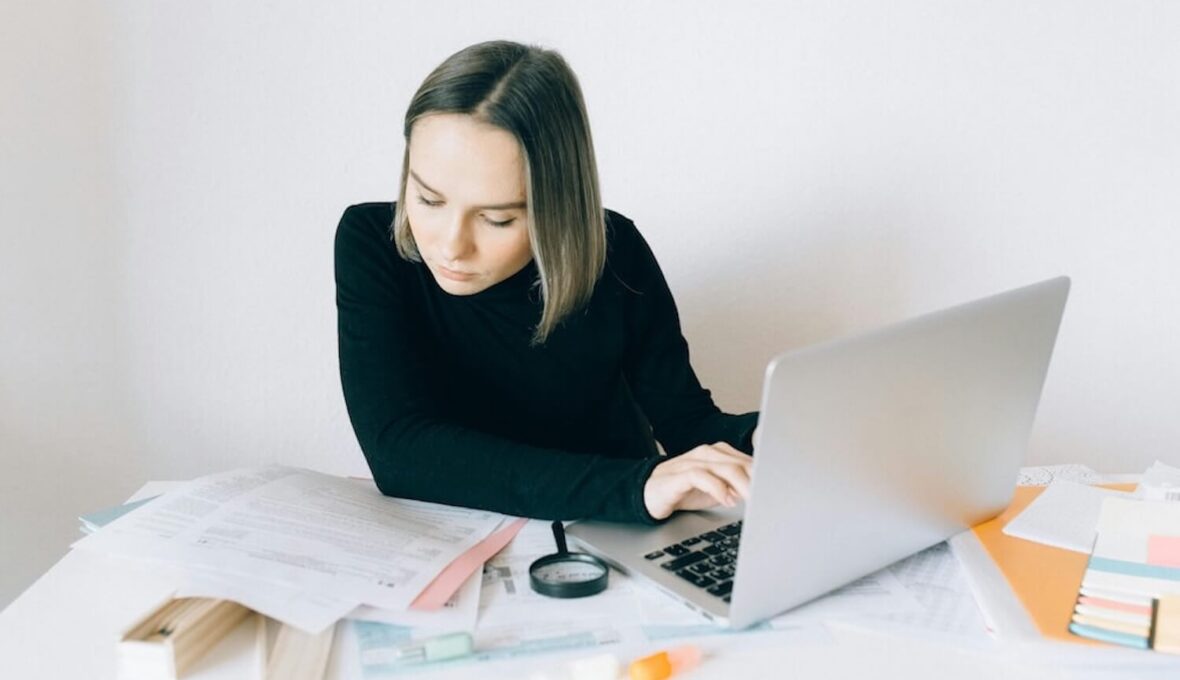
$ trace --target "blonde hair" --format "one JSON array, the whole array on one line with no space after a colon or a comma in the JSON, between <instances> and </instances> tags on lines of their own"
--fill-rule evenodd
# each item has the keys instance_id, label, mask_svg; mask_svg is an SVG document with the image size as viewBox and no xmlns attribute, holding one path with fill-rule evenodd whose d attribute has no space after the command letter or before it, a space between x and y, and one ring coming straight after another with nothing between
<instances>
[{"instance_id":1,"label":"blonde hair","mask_svg":"<svg viewBox=\"0 0 1180 680\"><path fill-rule=\"evenodd\" d=\"M450 56L427 76L412 99L405 116L404 131L406 145L392 235L401 257L421 262L404 210L412 124L420 118L435 113L463 113L513 134L519 142L524 162L529 236L543 300L543 310L531 343L543 344L562 321L588 303L606 262L606 230L590 126L578 80L561 55L554 51L508 41L491 41L472 45Z\"/></svg>"}]
</instances>

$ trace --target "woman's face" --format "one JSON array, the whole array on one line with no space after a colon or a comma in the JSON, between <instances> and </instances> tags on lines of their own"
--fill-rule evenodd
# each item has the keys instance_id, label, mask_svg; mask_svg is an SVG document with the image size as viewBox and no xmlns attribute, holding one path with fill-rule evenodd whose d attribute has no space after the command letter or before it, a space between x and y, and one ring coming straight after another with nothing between
<instances>
[{"instance_id":1,"label":"woman's face","mask_svg":"<svg viewBox=\"0 0 1180 680\"><path fill-rule=\"evenodd\" d=\"M475 121L470 115L446 113L429 115L416 121L411 129L405 208L410 228L420 254L441 289L453 295L471 295L495 285L523 269L532 258L527 221L524 167L518 142L508 131Z\"/></svg>"}]
</instances>

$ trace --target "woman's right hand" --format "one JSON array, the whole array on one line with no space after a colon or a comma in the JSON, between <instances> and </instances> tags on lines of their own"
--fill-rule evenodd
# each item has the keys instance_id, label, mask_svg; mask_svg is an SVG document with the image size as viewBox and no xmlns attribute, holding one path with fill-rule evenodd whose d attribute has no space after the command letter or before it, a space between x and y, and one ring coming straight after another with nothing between
<instances>
[{"instance_id":1,"label":"woman's right hand","mask_svg":"<svg viewBox=\"0 0 1180 680\"><path fill-rule=\"evenodd\" d=\"M644 499L647 510L657 520L666 518L678 510L700 510L722 505L733 508L739 500L748 499L753 458L722 441L711 445L703 445L656 465L644 486Z\"/></svg>"}]
</instances>

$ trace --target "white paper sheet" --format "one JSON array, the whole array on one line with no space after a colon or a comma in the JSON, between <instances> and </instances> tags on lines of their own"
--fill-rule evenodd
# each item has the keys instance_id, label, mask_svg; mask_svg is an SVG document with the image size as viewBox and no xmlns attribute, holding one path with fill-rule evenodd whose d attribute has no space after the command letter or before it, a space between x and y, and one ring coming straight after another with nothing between
<instances>
[{"instance_id":1,"label":"white paper sheet","mask_svg":"<svg viewBox=\"0 0 1180 680\"><path fill-rule=\"evenodd\" d=\"M922 551L888 568L921 606L917 612L890 613L881 618L889 622L939 635L953 636L960 641L991 642L984 618L976 602L963 569L947 543L943 542Z\"/></svg>"},{"instance_id":2,"label":"white paper sheet","mask_svg":"<svg viewBox=\"0 0 1180 680\"><path fill-rule=\"evenodd\" d=\"M385 608L404 609L449 562L482 540L504 519L501 514L384 497L373 485L295 468L276 466L231 471L197 479L134 511L74 545L78 548L189 565L231 575L243 575L336 598Z\"/></svg>"},{"instance_id":3,"label":"white paper sheet","mask_svg":"<svg viewBox=\"0 0 1180 680\"><path fill-rule=\"evenodd\" d=\"M632 621L637 620L638 612L630 580L615 570L610 571L607 590L592 597L569 599L552 598L538 594L531 589L528 568L537 558L557 552L550 524L535 520L527 523L509 545L485 564L479 621L480 627L520 621L543 622L563 622L575 618L584 619L601 617Z\"/></svg>"},{"instance_id":4,"label":"white paper sheet","mask_svg":"<svg viewBox=\"0 0 1180 680\"><path fill-rule=\"evenodd\" d=\"M1007 523L1002 532L1007 535L1089 555L1093 544L1103 499L1114 496L1129 497L1126 492L1086 485L1064 480L1053 480L1019 515Z\"/></svg>"},{"instance_id":5,"label":"white paper sheet","mask_svg":"<svg viewBox=\"0 0 1180 680\"><path fill-rule=\"evenodd\" d=\"M1139 496L1146 500L1171 501L1180 501L1180 469L1166 464L1158 460L1144 473L1137 492Z\"/></svg>"},{"instance_id":6,"label":"white paper sheet","mask_svg":"<svg viewBox=\"0 0 1180 680\"><path fill-rule=\"evenodd\" d=\"M968 530L951 537L947 542L961 568L966 581L988 628L996 638L1005 641L1040 641L1040 635L1026 611L1009 586L1003 574L972 531Z\"/></svg>"},{"instance_id":7,"label":"white paper sheet","mask_svg":"<svg viewBox=\"0 0 1180 680\"><path fill-rule=\"evenodd\" d=\"M434 635L460 631L472 632L475 628L479 609L481 586L484 574L478 570L467 579L456 593L438 611L396 610L381 609L365 605L359 607L348 615L348 619L385 623L413 628L416 635Z\"/></svg>"},{"instance_id":8,"label":"white paper sheet","mask_svg":"<svg viewBox=\"0 0 1180 680\"><path fill-rule=\"evenodd\" d=\"M847 620L859 621L867 617L884 617L892 614L917 613L922 611L921 605L905 589L897 577L886 569L861 578L830 593L812 602L775 617L771 621L772 627L812 620L828 621Z\"/></svg>"},{"instance_id":9,"label":"white paper sheet","mask_svg":"<svg viewBox=\"0 0 1180 680\"><path fill-rule=\"evenodd\" d=\"M231 600L278 621L292 626L312 635L317 635L356 608L357 604L354 600L336 598L317 592L283 586L265 580L236 575L228 577L220 573L194 569L190 567L184 582L177 590L175 597L202 597Z\"/></svg>"}]
</instances>

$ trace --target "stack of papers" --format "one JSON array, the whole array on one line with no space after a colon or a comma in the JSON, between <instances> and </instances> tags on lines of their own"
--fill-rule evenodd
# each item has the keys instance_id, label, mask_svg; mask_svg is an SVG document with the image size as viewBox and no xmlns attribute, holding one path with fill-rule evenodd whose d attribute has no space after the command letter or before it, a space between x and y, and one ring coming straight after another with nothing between
<instances>
[{"instance_id":1,"label":"stack of papers","mask_svg":"<svg viewBox=\"0 0 1180 680\"><path fill-rule=\"evenodd\" d=\"M385 497L368 481L347 479L292 467L274 466L225 472L196 479L128 511L75 544L74 548L172 565L186 576L175 596L228 599L313 635L354 612L393 620L402 615L413 621L412 606L420 610L441 609L467 584L477 583L484 555L495 554L519 528L521 523L498 513ZM470 551L477 557L462 559Z\"/></svg>"},{"instance_id":2,"label":"stack of papers","mask_svg":"<svg viewBox=\"0 0 1180 680\"><path fill-rule=\"evenodd\" d=\"M336 675L374 680L408 672L397 650L415 641L457 631L471 631L477 651L468 657L429 664L457 668L475 661L509 660L523 654L561 650L581 656L600 646L647 648L655 641L738 634L717 626L673 600L614 571L606 593L578 600L555 600L536 595L529 586L528 565L554 549L548 522L522 520L487 512L384 497L367 481L345 479L293 468L271 467L221 473L186 483L112 521L74 547L158 562L183 571L184 581L176 595L228 599L314 635L336 623L334 662ZM752 628L752 637L777 645L824 643L829 623L936 638L952 645L979 646L990 642L969 586L947 544L939 544L814 602ZM1085 479L1090 470L1053 470L1046 480Z\"/></svg>"},{"instance_id":3,"label":"stack of papers","mask_svg":"<svg viewBox=\"0 0 1180 680\"><path fill-rule=\"evenodd\" d=\"M1115 498L1108 498L1103 503L1098 528L1098 536L1083 579L1069 631L1081 636L1133 647L1180 654L1180 508L1180 504Z\"/></svg>"}]
</instances>

